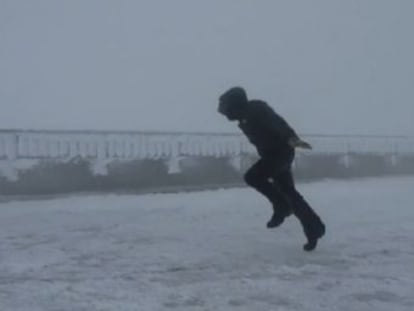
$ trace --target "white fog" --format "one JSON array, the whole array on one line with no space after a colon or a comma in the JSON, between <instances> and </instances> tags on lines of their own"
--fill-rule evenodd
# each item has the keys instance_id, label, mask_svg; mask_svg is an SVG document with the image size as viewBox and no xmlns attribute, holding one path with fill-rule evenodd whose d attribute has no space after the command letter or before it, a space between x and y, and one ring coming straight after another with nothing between
<instances>
[{"instance_id":1,"label":"white fog","mask_svg":"<svg viewBox=\"0 0 414 311\"><path fill-rule=\"evenodd\" d=\"M119 1L97 0L46 0L29 1L1 0L0 5L0 123L2 128L65 129L179 130L192 131L235 131L234 127L223 120L216 113L217 98L221 92L233 85L243 85L251 97L266 100L279 112L292 122L301 133L414 135L412 122L414 94L413 88L414 66L412 59L414 48L412 37L414 3L409 0L390 1L386 0L357 1L326 0L322 1L224 0L199 1L187 0L167 1L159 0Z\"/></svg>"},{"instance_id":2,"label":"white fog","mask_svg":"<svg viewBox=\"0 0 414 311\"><path fill-rule=\"evenodd\" d=\"M0 311L413 311L414 302L414 214L412 192L414 181L414 39L413 0L33 0L0 0Z\"/></svg>"}]
</instances>

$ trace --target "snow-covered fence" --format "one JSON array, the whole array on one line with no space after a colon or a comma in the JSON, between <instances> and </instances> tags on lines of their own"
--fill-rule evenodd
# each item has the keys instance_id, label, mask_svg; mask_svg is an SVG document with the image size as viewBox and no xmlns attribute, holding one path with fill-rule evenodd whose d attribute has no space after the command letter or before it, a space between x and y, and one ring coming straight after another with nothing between
<instances>
[{"instance_id":1,"label":"snow-covered fence","mask_svg":"<svg viewBox=\"0 0 414 311\"><path fill-rule=\"evenodd\" d=\"M74 191L97 191L165 189L162 187L178 187L214 185L219 186L241 183L243 174L257 158L256 150L242 134L210 133L119 132L101 131L46 131L0 130L0 194L47 194ZM414 174L414 138L405 137L353 136L301 135L314 146L313 151L299 150L294 165L295 177L304 179L357 177L390 174Z\"/></svg>"},{"instance_id":2,"label":"snow-covered fence","mask_svg":"<svg viewBox=\"0 0 414 311\"><path fill-rule=\"evenodd\" d=\"M68 159L77 157L102 160L121 159L150 159L171 158L182 156L233 157L245 154L254 154L255 150L242 135L236 134L214 133L181 133L109 131L36 131L14 130L0 130L0 159L14 160L19 159ZM395 155L414 154L414 137L382 136L356 136L302 135L314 146L313 153L332 154L370 154Z\"/></svg>"},{"instance_id":3,"label":"snow-covered fence","mask_svg":"<svg viewBox=\"0 0 414 311\"><path fill-rule=\"evenodd\" d=\"M313 152L329 154L372 154L385 155L396 154L401 155L410 154L414 154L414 137L402 136L391 136L357 135L305 135L304 137L312 143L313 147Z\"/></svg>"},{"instance_id":4,"label":"snow-covered fence","mask_svg":"<svg viewBox=\"0 0 414 311\"><path fill-rule=\"evenodd\" d=\"M15 132L11 131L0 131L0 159L8 159L13 160L17 158L18 157L17 142L18 137Z\"/></svg>"},{"instance_id":5,"label":"snow-covered fence","mask_svg":"<svg viewBox=\"0 0 414 311\"><path fill-rule=\"evenodd\" d=\"M23 159L51 159L80 157L84 158L109 159L149 159L170 158L178 156L211 156L215 157L234 156L244 152L252 152L252 148L240 135L226 134L184 133L138 132L72 131L23 131L0 130L0 157L8 160Z\"/></svg>"}]
</instances>

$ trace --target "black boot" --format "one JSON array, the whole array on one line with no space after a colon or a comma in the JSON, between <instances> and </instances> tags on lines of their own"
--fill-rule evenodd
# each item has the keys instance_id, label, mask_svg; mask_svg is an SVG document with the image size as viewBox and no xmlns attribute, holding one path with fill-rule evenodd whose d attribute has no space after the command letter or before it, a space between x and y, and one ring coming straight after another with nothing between
<instances>
[{"instance_id":1,"label":"black boot","mask_svg":"<svg viewBox=\"0 0 414 311\"><path fill-rule=\"evenodd\" d=\"M305 230L305 234L308 240L306 244L302 248L306 251L313 251L316 247L319 239L324 236L326 229L324 224L320 221L318 223L309 225Z\"/></svg>"},{"instance_id":2,"label":"black boot","mask_svg":"<svg viewBox=\"0 0 414 311\"><path fill-rule=\"evenodd\" d=\"M271 218L268 222L267 224L267 228L272 229L270 228L275 228L281 225L284 221L286 217L290 216L293 212L290 208L288 209L286 209L278 208L274 206L273 210L273 214Z\"/></svg>"},{"instance_id":3,"label":"black boot","mask_svg":"<svg viewBox=\"0 0 414 311\"><path fill-rule=\"evenodd\" d=\"M284 221L285 217L282 213L279 213L275 211L274 212L271 218L267 223L267 228L272 229L270 228L275 228L281 225Z\"/></svg>"}]
</instances>

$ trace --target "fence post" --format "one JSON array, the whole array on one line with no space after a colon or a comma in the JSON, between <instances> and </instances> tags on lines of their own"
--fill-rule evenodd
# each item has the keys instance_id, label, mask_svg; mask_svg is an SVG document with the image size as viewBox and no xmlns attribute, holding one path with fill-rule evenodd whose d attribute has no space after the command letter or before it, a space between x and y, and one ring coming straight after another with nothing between
<instances>
[{"instance_id":1,"label":"fence post","mask_svg":"<svg viewBox=\"0 0 414 311\"><path fill-rule=\"evenodd\" d=\"M396 166L398 161L399 153L398 143L396 141L394 144L394 148L393 152L391 156L391 164L394 168Z\"/></svg>"},{"instance_id":2,"label":"fence post","mask_svg":"<svg viewBox=\"0 0 414 311\"><path fill-rule=\"evenodd\" d=\"M7 159L10 160L16 160L18 157L18 147L19 137L17 133L12 133L14 134L10 134L7 140L6 145Z\"/></svg>"},{"instance_id":3,"label":"fence post","mask_svg":"<svg viewBox=\"0 0 414 311\"><path fill-rule=\"evenodd\" d=\"M171 153L168 160L167 161L168 169L168 173L171 174L176 174L181 173L180 161L181 157L181 141L177 138L171 148Z\"/></svg>"},{"instance_id":4,"label":"fence post","mask_svg":"<svg viewBox=\"0 0 414 311\"><path fill-rule=\"evenodd\" d=\"M104 135L100 135L98 139L97 154L98 161L99 160L105 160L107 155L106 154L106 140Z\"/></svg>"},{"instance_id":5,"label":"fence post","mask_svg":"<svg viewBox=\"0 0 414 311\"><path fill-rule=\"evenodd\" d=\"M350 144L348 140L346 143L346 149L344 157L344 165L346 169L349 169L350 167L350 160L351 162L350 157Z\"/></svg>"}]
</instances>

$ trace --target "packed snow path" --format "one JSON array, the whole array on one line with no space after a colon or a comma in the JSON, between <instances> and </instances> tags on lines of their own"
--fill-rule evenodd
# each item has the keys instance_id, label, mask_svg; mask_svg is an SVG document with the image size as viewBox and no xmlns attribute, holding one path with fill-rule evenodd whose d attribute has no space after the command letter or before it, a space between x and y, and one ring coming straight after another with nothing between
<instances>
[{"instance_id":1,"label":"packed snow path","mask_svg":"<svg viewBox=\"0 0 414 311\"><path fill-rule=\"evenodd\" d=\"M414 311L414 177L353 181L328 181L299 185L300 190L327 223L327 234L313 253L302 252L304 236L297 220L291 217L281 228L269 230L264 227L271 213L270 205L251 189L239 189L190 193L136 196L130 195L75 196L50 200L4 202L0 204L0 311L91 311L226 310L255 311L259 310L354 311L390 311Z\"/></svg>"}]
</instances>

